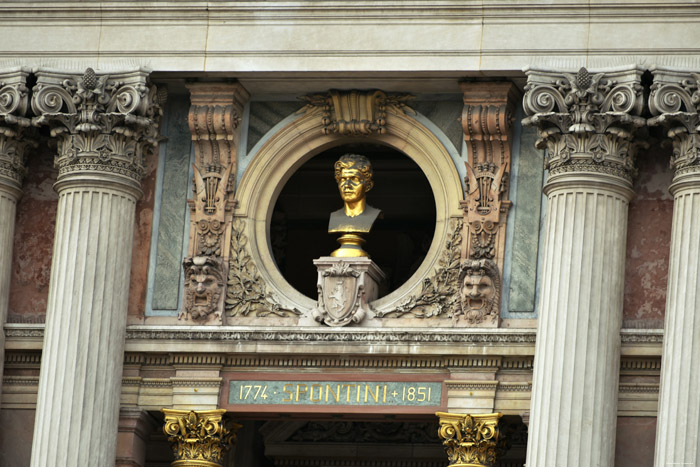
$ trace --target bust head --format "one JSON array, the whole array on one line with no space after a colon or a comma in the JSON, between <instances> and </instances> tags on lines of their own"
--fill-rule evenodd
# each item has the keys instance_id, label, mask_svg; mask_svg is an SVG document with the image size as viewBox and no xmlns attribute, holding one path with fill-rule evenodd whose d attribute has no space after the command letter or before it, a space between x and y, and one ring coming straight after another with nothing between
<instances>
[{"instance_id":1,"label":"bust head","mask_svg":"<svg viewBox=\"0 0 700 467\"><path fill-rule=\"evenodd\" d=\"M354 154L345 154L334 164L335 172L335 177L341 196L345 203L356 203L364 200L366 194L373 186L373 174L370 162L365 156Z\"/></svg>"}]
</instances>

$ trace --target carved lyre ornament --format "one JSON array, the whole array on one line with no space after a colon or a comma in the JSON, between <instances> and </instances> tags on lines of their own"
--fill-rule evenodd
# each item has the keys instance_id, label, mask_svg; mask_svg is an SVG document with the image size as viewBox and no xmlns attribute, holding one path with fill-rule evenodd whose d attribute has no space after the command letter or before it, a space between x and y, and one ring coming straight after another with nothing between
<instances>
[{"instance_id":1,"label":"carved lyre ornament","mask_svg":"<svg viewBox=\"0 0 700 467\"><path fill-rule=\"evenodd\" d=\"M197 411L162 409L165 416L163 431L171 445L175 459L171 466L176 467L189 467L193 466L210 467L219 467L223 465L224 457L227 452L236 443L236 434L241 425L233 423L223 418L226 413L225 409Z\"/></svg>"},{"instance_id":2,"label":"carved lyre ornament","mask_svg":"<svg viewBox=\"0 0 700 467\"><path fill-rule=\"evenodd\" d=\"M524 109L528 117L523 120L523 125L537 126L539 138L536 144L539 149L547 149L546 164L551 178L561 174L576 172L596 172L619 178L630 185L634 172L632 138L635 130L646 123L640 116L644 103L641 76L643 70L635 68L592 74L582 67L577 74L534 70L527 70L528 81L523 102Z\"/></svg>"},{"instance_id":3,"label":"carved lyre ornament","mask_svg":"<svg viewBox=\"0 0 700 467\"><path fill-rule=\"evenodd\" d=\"M449 460L449 467L491 467L496 465L499 453L498 444L500 435L498 423L502 414L498 413L473 415L465 414L439 412L435 414L441 419L438 434L443 441L443 445Z\"/></svg>"},{"instance_id":4,"label":"carved lyre ornament","mask_svg":"<svg viewBox=\"0 0 700 467\"><path fill-rule=\"evenodd\" d=\"M351 90L347 91L332 90L325 94L318 94L302 97L308 103L298 113L319 112L323 123L322 134L332 134L357 136L375 134L386 134L387 111L416 113L406 103L413 96L406 94L388 94L379 90Z\"/></svg>"},{"instance_id":5,"label":"carved lyre ornament","mask_svg":"<svg viewBox=\"0 0 700 467\"><path fill-rule=\"evenodd\" d=\"M240 142L239 124L248 93L239 83L193 83L188 85L191 95L191 105L188 120L195 152L195 162L193 166L193 199L188 201L190 208L190 240L188 254L183 263L186 279L184 308L180 314L181 319L190 319L202 323L214 316L218 323L222 323L223 308L230 251L232 212L234 205L234 190L237 162L237 146ZM202 268L206 268L207 273L203 275ZM198 279L210 278L204 281Z\"/></svg>"},{"instance_id":6,"label":"carved lyre ornament","mask_svg":"<svg viewBox=\"0 0 700 467\"><path fill-rule=\"evenodd\" d=\"M700 74L676 71L662 68L656 68L652 70L654 79L649 99L649 107L653 117L647 121L650 126L663 125L668 131L668 136L671 140L673 145L673 154L669 163L677 178L700 171L700 138L698 134L700 127Z\"/></svg>"},{"instance_id":7,"label":"carved lyre ornament","mask_svg":"<svg viewBox=\"0 0 700 467\"><path fill-rule=\"evenodd\" d=\"M490 283L488 300L470 300L463 298L474 292L461 275L459 280L461 308L456 316L465 316L470 326L498 326L498 311L500 307L500 286L494 294L494 284L499 284L503 269L505 242L505 226L510 202L508 198L509 173L511 158L513 111L518 95L517 88L510 82L484 83L463 82L462 86L464 105L461 121L465 140L469 149L469 159L466 163L465 199L462 203L464 213L464 243L462 247L462 271L470 268L471 273L467 276L467 280L481 284Z\"/></svg>"},{"instance_id":8,"label":"carved lyre ornament","mask_svg":"<svg viewBox=\"0 0 700 467\"><path fill-rule=\"evenodd\" d=\"M159 140L158 129L163 106L167 95L165 89L159 90L148 82L148 72L144 70L105 74L98 74L90 67L82 74L68 74L39 69L36 73L37 83L34 87L31 103L32 109L37 116L33 120L34 125L50 125L51 135L58 138L58 152L55 162L59 170L59 181L70 175L80 175L87 172L100 173L116 182L131 186L136 190L140 190L144 157L152 153Z\"/></svg>"},{"instance_id":9,"label":"carved lyre ornament","mask_svg":"<svg viewBox=\"0 0 700 467\"><path fill-rule=\"evenodd\" d=\"M26 173L25 163L26 157L26 149L30 146L36 146L31 130L31 120L26 116L29 105L29 96L26 81L29 71L25 69L18 69L0 73L0 184L6 187L10 187L15 190L20 190L23 178Z\"/></svg>"}]
</instances>

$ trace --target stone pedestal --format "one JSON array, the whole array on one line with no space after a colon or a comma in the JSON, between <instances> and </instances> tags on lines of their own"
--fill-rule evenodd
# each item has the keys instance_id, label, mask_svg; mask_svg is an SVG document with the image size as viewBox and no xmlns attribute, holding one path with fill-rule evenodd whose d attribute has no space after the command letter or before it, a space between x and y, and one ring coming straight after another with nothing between
<instances>
[{"instance_id":1,"label":"stone pedestal","mask_svg":"<svg viewBox=\"0 0 700 467\"><path fill-rule=\"evenodd\" d=\"M378 298L378 284L384 280L384 274L372 260L366 257L350 258L337 258L328 256L314 260L318 273L317 289L319 294L317 307L312 310L312 315L316 321L325 323L330 326L343 326L351 323L359 323L370 311L369 303Z\"/></svg>"},{"instance_id":2,"label":"stone pedestal","mask_svg":"<svg viewBox=\"0 0 700 467\"><path fill-rule=\"evenodd\" d=\"M674 197L673 220L667 294L655 454L655 466L682 465L697 465L700 461L700 318L700 278L697 273L700 266L700 164L697 157L700 152L700 136L697 129L700 124L700 92L697 75L665 69L655 69L649 108L656 117L650 119L649 125L664 125L673 144L671 163L674 175L670 190Z\"/></svg>"},{"instance_id":3,"label":"stone pedestal","mask_svg":"<svg viewBox=\"0 0 700 467\"><path fill-rule=\"evenodd\" d=\"M54 248L32 450L31 466L114 466L115 462L132 249L135 203L141 195L140 180L143 171L142 158L155 142L159 109L154 101L155 89L146 86L147 73L140 71L101 77L89 68L82 77L39 70L32 102L37 124L48 124L59 138L56 161L59 171L55 188L59 195Z\"/></svg>"},{"instance_id":4,"label":"stone pedestal","mask_svg":"<svg viewBox=\"0 0 700 467\"><path fill-rule=\"evenodd\" d=\"M592 74L583 68L576 74L560 74L530 70L523 107L530 117L522 123L538 126L538 147L547 149L546 165L550 173L543 193L548 196L538 326L531 399L527 462L530 467L583 466L612 467L614 463L626 237L628 201L633 195L631 179L633 163L630 146L635 127L645 124L638 116L642 107L641 70L623 70L609 74Z\"/></svg>"}]
</instances>

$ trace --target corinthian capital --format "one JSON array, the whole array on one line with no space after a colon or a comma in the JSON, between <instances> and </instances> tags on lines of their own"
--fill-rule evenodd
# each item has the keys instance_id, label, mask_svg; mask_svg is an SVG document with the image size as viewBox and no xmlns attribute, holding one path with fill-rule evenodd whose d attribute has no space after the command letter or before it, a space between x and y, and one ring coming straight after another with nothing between
<instances>
[{"instance_id":1,"label":"corinthian capital","mask_svg":"<svg viewBox=\"0 0 700 467\"><path fill-rule=\"evenodd\" d=\"M197 411L162 409L165 416L165 422L163 430L172 448L176 460L172 463L172 467L218 467L222 466L225 454L234 445L236 438L236 433L240 426L227 421L222 417L227 412L223 409L203 411Z\"/></svg>"},{"instance_id":2,"label":"corinthian capital","mask_svg":"<svg viewBox=\"0 0 700 467\"><path fill-rule=\"evenodd\" d=\"M673 144L673 153L670 164L675 173L676 177L700 171L700 139L698 132L700 125L700 74L657 67L652 70L654 81L652 85L649 100L649 107L653 117L648 122L649 126L664 125L668 130L668 135Z\"/></svg>"},{"instance_id":3,"label":"corinthian capital","mask_svg":"<svg viewBox=\"0 0 700 467\"><path fill-rule=\"evenodd\" d=\"M29 70L20 68L0 73L0 184L7 189L9 188L19 196L22 180L26 172L25 165L26 152L27 147L35 145L28 132L31 122L26 116L29 105L29 97L26 82Z\"/></svg>"},{"instance_id":4,"label":"corinthian capital","mask_svg":"<svg viewBox=\"0 0 700 467\"><path fill-rule=\"evenodd\" d=\"M500 435L498 425L502 413L482 414L475 415L439 412L435 414L439 417L440 426L437 434L441 437L450 463L448 467L490 467L496 465L499 449L498 443Z\"/></svg>"},{"instance_id":5,"label":"corinthian capital","mask_svg":"<svg viewBox=\"0 0 700 467\"><path fill-rule=\"evenodd\" d=\"M32 120L35 125L50 125L51 135L58 138L58 152L55 162L59 170L58 183L77 175L84 180L99 175L98 180L110 181L133 187L138 191L143 173L143 158L154 149L158 139L158 127L165 96L164 92L158 93L156 87L149 84L147 71L141 70L108 74L98 74L90 67L82 74L71 74L42 69L36 72L37 83L33 89L31 105L36 117Z\"/></svg>"},{"instance_id":6,"label":"corinthian capital","mask_svg":"<svg viewBox=\"0 0 700 467\"><path fill-rule=\"evenodd\" d=\"M528 117L523 120L523 125L533 125L538 128L539 138L536 144L539 149L547 149L546 165L550 172L550 180L560 174L575 172L603 174L621 179L629 186L634 170L631 142L635 129L644 125L645 121L640 115L644 104L641 77L643 70L634 68L592 74L583 67L576 74L570 73L531 70L527 70L528 80L523 101L524 109Z\"/></svg>"}]
</instances>

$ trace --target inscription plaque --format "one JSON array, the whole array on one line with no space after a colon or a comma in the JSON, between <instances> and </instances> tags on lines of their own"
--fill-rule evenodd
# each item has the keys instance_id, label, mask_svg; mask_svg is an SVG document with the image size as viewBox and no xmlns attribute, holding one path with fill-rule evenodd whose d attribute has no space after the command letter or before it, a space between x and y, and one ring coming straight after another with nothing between
<instances>
[{"instance_id":1,"label":"inscription plaque","mask_svg":"<svg viewBox=\"0 0 700 467\"><path fill-rule=\"evenodd\" d=\"M442 394L442 383L434 382L365 382L343 381L230 381L228 404L286 405L322 405L347 406L440 406Z\"/></svg>"}]
</instances>

